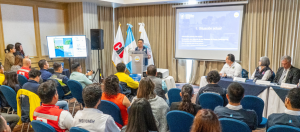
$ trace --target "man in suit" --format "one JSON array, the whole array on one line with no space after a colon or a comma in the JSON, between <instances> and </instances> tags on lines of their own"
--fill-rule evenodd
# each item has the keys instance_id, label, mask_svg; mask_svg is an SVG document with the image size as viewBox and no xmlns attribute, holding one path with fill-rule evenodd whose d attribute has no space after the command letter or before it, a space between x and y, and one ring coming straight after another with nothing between
<instances>
[{"instance_id":1,"label":"man in suit","mask_svg":"<svg viewBox=\"0 0 300 132\"><path fill-rule=\"evenodd\" d=\"M291 57L289 56L283 56L281 59L281 63L282 67L279 68L277 72L275 77L274 82L279 84L279 86L282 82L283 83L298 84L300 76L300 71L299 69L292 66L291 63Z\"/></svg>"},{"instance_id":2,"label":"man in suit","mask_svg":"<svg viewBox=\"0 0 300 132\"><path fill-rule=\"evenodd\" d=\"M268 118L267 128L268 128L275 125L286 125L300 128L300 99L299 101L300 95L300 90L299 88L295 88L290 90L286 98L285 99L285 106L286 108L284 113L277 113L271 114Z\"/></svg>"}]
</instances>

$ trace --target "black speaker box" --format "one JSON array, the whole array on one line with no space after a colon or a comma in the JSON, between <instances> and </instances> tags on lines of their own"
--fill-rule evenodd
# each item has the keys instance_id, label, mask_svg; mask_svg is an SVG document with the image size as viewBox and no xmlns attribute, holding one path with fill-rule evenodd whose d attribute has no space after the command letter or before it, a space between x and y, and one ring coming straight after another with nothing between
<instances>
[{"instance_id":1,"label":"black speaker box","mask_svg":"<svg viewBox=\"0 0 300 132\"><path fill-rule=\"evenodd\" d=\"M97 49L101 50L104 49L104 45L103 34L103 30L101 29L90 29L91 41L91 49L94 50L99 50Z\"/></svg>"}]
</instances>

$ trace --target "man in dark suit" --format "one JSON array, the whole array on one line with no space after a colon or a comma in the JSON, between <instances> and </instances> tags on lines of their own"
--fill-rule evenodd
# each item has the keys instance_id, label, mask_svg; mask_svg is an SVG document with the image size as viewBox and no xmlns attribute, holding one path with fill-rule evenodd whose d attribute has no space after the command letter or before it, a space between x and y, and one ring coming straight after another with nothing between
<instances>
[{"instance_id":1,"label":"man in dark suit","mask_svg":"<svg viewBox=\"0 0 300 132\"><path fill-rule=\"evenodd\" d=\"M294 84L298 84L300 76L300 71L299 69L292 66L291 63L291 57L289 56L283 56L281 59L281 63L282 67L279 68L277 72L275 77L274 82L279 84L284 83Z\"/></svg>"},{"instance_id":2,"label":"man in dark suit","mask_svg":"<svg viewBox=\"0 0 300 132\"><path fill-rule=\"evenodd\" d=\"M226 107L221 106L217 106L214 111L218 116L220 118L230 118L234 119L239 120L246 123L249 127L251 130L255 130L257 128L258 124L257 119L257 115L255 111L253 110L251 110L243 109L242 105L240 103L244 96L244 89L239 83L235 82L232 82L228 87L226 96L229 102L227 106L226 104Z\"/></svg>"},{"instance_id":3,"label":"man in dark suit","mask_svg":"<svg viewBox=\"0 0 300 132\"><path fill-rule=\"evenodd\" d=\"M285 100L285 105L286 109L284 113L277 113L271 114L268 118L267 128L268 128L275 125L286 125L300 128L300 90L299 88L295 88L290 90Z\"/></svg>"}]
</instances>

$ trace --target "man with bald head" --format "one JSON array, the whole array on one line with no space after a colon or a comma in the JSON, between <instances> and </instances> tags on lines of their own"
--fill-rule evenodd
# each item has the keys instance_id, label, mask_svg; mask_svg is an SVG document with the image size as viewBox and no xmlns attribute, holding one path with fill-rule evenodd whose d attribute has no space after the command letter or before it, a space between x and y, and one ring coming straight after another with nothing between
<instances>
[{"instance_id":1,"label":"man with bald head","mask_svg":"<svg viewBox=\"0 0 300 132\"><path fill-rule=\"evenodd\" d=\"M29 78L29 73L31 66L31 60L28 58L24 58L23 61L23 67L17 71L17 75L18 74L25 76L28 80Z\"/></svg>"}]
</instances>

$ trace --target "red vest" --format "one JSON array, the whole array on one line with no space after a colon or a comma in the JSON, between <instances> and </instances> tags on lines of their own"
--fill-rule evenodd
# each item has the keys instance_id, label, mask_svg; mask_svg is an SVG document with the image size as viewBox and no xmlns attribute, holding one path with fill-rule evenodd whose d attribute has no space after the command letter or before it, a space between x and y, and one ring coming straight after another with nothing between
<instances>
[{"instance_id":1,"label":"red vest","mask_svg":"<svg viewBox=\"0 0 300 132\"><path fill-rule=\"evenodd\" d=\"M29 71L32 69L25 67L23 67L17 71L17 74L20 74L24 76L28 79L29 79Z\"/></svg>"},{"instance_id":2,"label":"red vest","mask_svg":"<svg viewBox=\"0 0 300 132\"><path fill-rule=\"evenodd\" d=\"M34 112L33 117L34 120L39 120L50 125L55 128L56 131L59 132L65 132L65 130L61 129L59 126L59 119L60 115L63 110L64 109L59 109L59 107L54 105L50 105L42 104L42 106L37 107Z\"/></svg>"}]
</instances>

